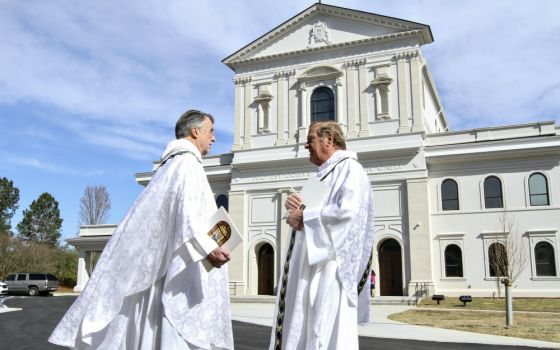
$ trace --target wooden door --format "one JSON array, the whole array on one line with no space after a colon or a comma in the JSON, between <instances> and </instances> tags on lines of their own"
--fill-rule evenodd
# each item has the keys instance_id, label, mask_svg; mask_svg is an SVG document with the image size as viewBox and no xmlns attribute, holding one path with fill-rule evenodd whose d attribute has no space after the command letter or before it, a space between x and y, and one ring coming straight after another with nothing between
<instances>
[{"instance_id":1,"label":"wooden door","mask_svg":"<svg viewBox=\"0 0 560 350\"><path fill-rule=\"evenodd\" d=\"M401 248L398 242L393 239L388 239L382 243L379 249L379 260L380 272L379 276L380 292L382 296L403 296L402 273L402 259Z\"/></svg>"},{"instance_id":2,"label":"wooden door","mask_svg":"<svg viewBox=\"0 0 560 350\"><path fill-rule=\"evenodd\" d=\"M270 244L263 244L259 249L257 254L258 274L258 295L274 295L274 250Z\"/></svg>"}]
</instances>

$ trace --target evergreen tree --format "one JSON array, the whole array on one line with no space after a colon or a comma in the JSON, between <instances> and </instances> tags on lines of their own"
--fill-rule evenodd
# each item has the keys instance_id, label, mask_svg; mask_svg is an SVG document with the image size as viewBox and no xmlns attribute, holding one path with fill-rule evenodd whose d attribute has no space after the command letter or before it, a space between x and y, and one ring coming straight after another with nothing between
<instances>
[{"instance_id":1,"label":"evergreen tree","mask_svg":"<svg viewBox=\"0 0 560 350\"><path fill-rule=\"evenodd\" d=\"M58 206L58 202L50 194L45 192L39 196L37 200L33 201L28 209L24 210L22 220L17 226L20 235L23 240L56 246L61 235L61 230L62 220Z\"/></svg>"},{"instance_id":2,"label":"evergreen tree","mask_svg":"<svg viewBox=\"0 0 560 350\"><path fill-rule=\"evenodd\" d=\"M0 178L0 234L6 234L10 232L11 226L11 220L13 216L18 208L19 194L19 189L13 185L13 181L10 180L4 177Z\"/></svg>"}]
</instances>

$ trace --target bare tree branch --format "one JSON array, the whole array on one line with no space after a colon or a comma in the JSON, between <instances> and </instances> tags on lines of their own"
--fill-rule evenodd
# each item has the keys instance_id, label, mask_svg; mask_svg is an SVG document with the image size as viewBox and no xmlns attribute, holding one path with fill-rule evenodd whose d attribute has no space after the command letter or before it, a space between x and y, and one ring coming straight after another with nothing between
<instances>
[{"instance_id":1,"label":"bare tree branch","mask_svg":"<svg viewBox=\"0 0 560 350\"><path fill-rule=\"evenodd\" d=\"M110 196L105 186L87 186L84 191L84 193L80 201L80 223L83 225L96 225L105 223L109 216L111 207Z\"/></svg>"}]
</instances>

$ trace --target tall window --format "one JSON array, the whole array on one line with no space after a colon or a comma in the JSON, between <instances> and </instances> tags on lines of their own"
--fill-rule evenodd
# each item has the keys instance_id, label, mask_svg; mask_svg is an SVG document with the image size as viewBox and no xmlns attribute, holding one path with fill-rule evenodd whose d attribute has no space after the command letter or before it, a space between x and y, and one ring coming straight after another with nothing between
<instances>
[{"instance_id":1,"label":"tall window","mask_svg":"<svg viewBox=\"0 0 560 350\"><path fill-rule=\"evenodd\" d=\"M457 184L454 180L448 179L443 182L441 186L442 204L442 210L458 210L459 208L458 189Z\"/></svg>"},{"instance_id":2,"label":"tall window","mask_svg":"<svg viewBox=\"0 0 560 350\"><path fill-rule=\"evenodd\" d=\"M311 122L329 120L335 121L334 106L334 95L331 89L327 87L320 87L315 89L311 97Z\"/></svg>"},{"instance_id":3,"label":"tall window","mask_svg":"<svg viewBox=\"0 0 560 350\"><path fill-rule=\"evenodd\" d=\"M551 244L547 242L539 242L535 247L536 276L556 276L556 270L555 261L554 250Z\"/></svg>"},{"instance_id":4,"label":"tall window","mask_svg":"<svg viewBox=\"0 0 560 350\"><path fill-rule=\"evenodd\" d=\"M445 252L445 267L446 277L463 277L462 254L461 248L455 244L451 244L446 247Z\"/></svg>"},{"instance_id":5,"label":"tall window","mask_svg":"<svg viewBox=\"0 0 560 350\"><path fill-rule=\"evenodd\" d=\"M543 174L539 173L534 173L529 178L529 188L530 202L531 206L536 206L549 205L548 187L546 178Z\"/></svg>"},{"instance_id":6,"label":"tall window","mask_svg":"<svg viewBox=\"0 0 560 350\"><path fill-rule=\"evenodd\" d=\"M489 263L489 273L491 277L500 277L507 276L508 268L508 260L506 250L504 245L500 243L494 243L490 245L488 253Z\"/></svg>"},{"instance_id":7,"label":"tall window","mask_svg":"<svg viewBox=\"0 0 560 350\"><path fill-rule=\"evenodd\" d=\"M226 195L222 194L216 198L216 204L218 208L221 206L223 206L226 211L228 211L228 198Z\"/></svg>"},{"instance_id":8,"label":"tall window","mask_svg":"<svg viewBox=\"0 0 560 350\"><path fill-rule=\"evenodd\" d=\"M501 181L495 176L490 176L485 179L484 186L485 208L503 208L503 202Z\"/></svg>"}]
</instances>

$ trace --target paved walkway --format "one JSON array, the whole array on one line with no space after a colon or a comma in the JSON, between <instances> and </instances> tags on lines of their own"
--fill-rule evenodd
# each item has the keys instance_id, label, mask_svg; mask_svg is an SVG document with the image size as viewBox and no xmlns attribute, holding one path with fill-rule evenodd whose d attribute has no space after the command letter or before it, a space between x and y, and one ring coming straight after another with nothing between
<instances>
[{"instance_id":1,"label":"paved walkway","mask_svg":"<svg viewBox=\"0 0 560 350\"><path fill-rule=\"evenodd\" d=\"M413 306L399 305L371 305L371 322L367 325L359 327L359 336L394 339L404 339L456 343L467 343L501 345L536 347L554 349L560 349L560 343L549 342L468 332L443 329L439 328L412 325L390 320L386 317L392 314L402 312L414 308ZM231 312L233 320L271 327L275 305L270 298L262 298L262 302L255 298L248 299L238 298L233 298L231 305ZM0 313L21 310L7 307L1 301L5 298L0 298ZM78 295L75 293L57 293L54 295Z\"/></svg>"},{"instance_id":2,"label":"paved walkway","mask_svg":"<svg viewBox=\"0 0 560 350\"><path fill-rule=\"evenodd\" d=\"M392 314L405 311L414 307L412 306L390 305L371 305L371 321L368 325L359 327L359 335L370 337L398 339L408 339L428 341L459 343L471 343L501 345L523 346L560 349L560 343L549 342L493 335L451 330L422 326L411 325L390 320L387 317ZM231 306L232 318L239 321L268 326L272 326L272 320L275 305L271 303L257 303L253 302L249 303L237 300L233 300Z\"/></svg>"}]
</instances>

